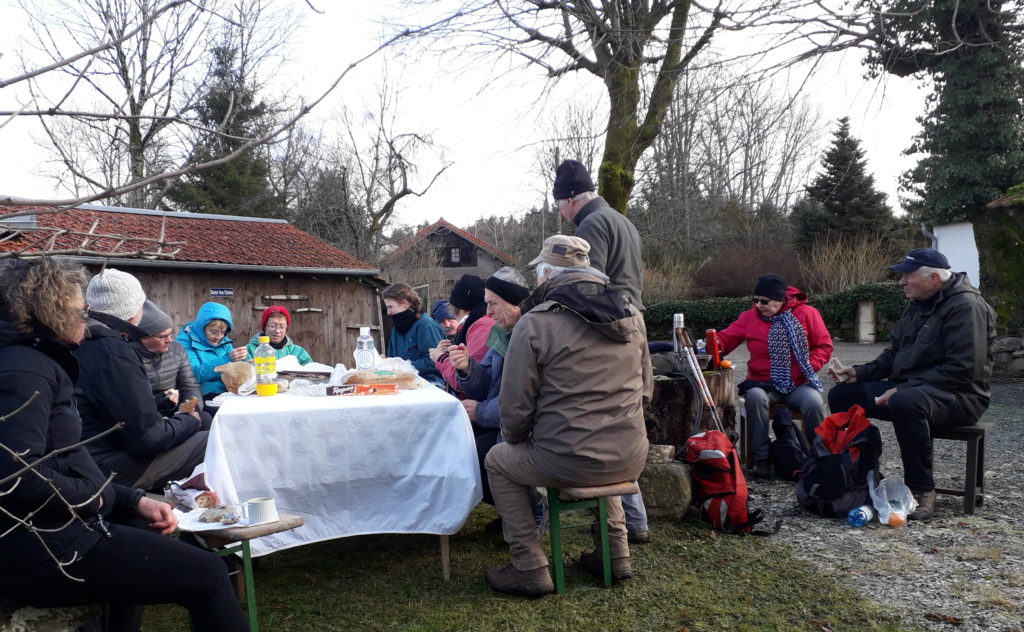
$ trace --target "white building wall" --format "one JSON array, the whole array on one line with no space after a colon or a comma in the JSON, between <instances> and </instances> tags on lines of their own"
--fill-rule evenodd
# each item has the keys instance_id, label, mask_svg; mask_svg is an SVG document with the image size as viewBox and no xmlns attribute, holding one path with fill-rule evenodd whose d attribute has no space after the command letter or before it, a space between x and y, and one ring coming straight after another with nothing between
<instances>
[{"instance_id":1,"label":"white building wall","mask_svg":"<svg viewBox=\"0 0 1024 632\"><path fill-rule=\"evenodd\" d=\"M963 222L933 227L933 232L938 242L936 248L946 256L954 272L966 272L971 283L976 287L980 287L980 270L979 257L972 224L968 222Z\"/></svg>"}]
</instances>

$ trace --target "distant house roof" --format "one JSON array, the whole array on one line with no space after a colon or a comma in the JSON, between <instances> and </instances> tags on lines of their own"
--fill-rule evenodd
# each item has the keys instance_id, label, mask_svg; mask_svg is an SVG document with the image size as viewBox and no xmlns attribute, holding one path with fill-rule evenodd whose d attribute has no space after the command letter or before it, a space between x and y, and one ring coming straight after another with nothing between
<instances>
[{"instance_id":1,"label":"distant house roof","mask_svg":"<svg viewBox=\"0 0 1024 632\"><path fill-rule=\"evenodd\" d=\"M1018 206L1024 206L1024 185L1018 185L1011 188L1008 194L987 204L986 207L991 209Z\"/></svg>"},{"instance_id":2,"label":"distant house roof","mask_svg":"<svg viewBox=\"0 0 1024 632\"><path fill-rule=\"evenodd\" d=\"M379 269L302 231L283 220L95 206L88 205L54 214L51 207L0 206L0 217L17 212L34 212L34 226L58 228L83 233L124 236L124 241L107 237L91 238L84 247L82 235L59 234L51 246L48 242L54 231L26 231L16 238L0 242L0 252L18 251L37 252L47 248L66 250L78 248L102 252L104 258L119 260L118 255L147 249L155 254L156 245L140 240L161 238L166 242L182 242L172 260L148 258L131 258L130 263L179 267L257 268L263 270L288 270L372 276L379 274Z\"/></svg>"},{"instance_id":3,"label":"distant house roof","mask_svg":"<svg viewBox=\"0 0 1024 632\"><path fill-rule=\"evenodd\" d=\"M402 241L395 250L385 256L383 261L391 261L397 258L431 234L443 228L447 229L472 243L481 249L507 264L512 265L516 264L516 259L493 245L450 223L442 217L435 223L422 228L412 237Z\"/></svg>"}]
</instances>

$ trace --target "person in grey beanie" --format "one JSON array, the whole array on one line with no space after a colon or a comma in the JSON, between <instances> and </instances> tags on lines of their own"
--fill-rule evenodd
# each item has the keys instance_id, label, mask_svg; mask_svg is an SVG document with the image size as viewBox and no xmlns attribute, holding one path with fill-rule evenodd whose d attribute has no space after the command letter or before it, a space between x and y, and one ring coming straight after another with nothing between
<instances>
[{"instance_id":1,"label":"person in grey beanie","mask_svg":"<svg viewBox=\"0 0 1024 632\"><path fill-rule=\"evenodd\" d=\"M146 299L139 326L147 336L131 343L141 359L146 370L158 410L165 416L172 416L179 411L179 406L198 411L204 427L208 428L213 419L203 409L202 392L195 378L184 347L172 338L173 322L169 316L150 301Z\"/></svg>"},{"instance_id":2,"label":"person in grey beanie","mask_svg":"<svg viewBox=\"0 0 1024 632\"><path fill-rule=\"evenodd\" d=\"M165 417L158 410L142 360L131 343L147 337L147 332L139 328L146 296L138 280L130 274L114 269L106 269L92 278L88 285L85 298L89 308L88 335L74 354L79 363L80 373L75 388L75 398L82 421L83 440L95 437L119 423L125 424L121 430L101 437L89 443L87 448L104 473L114 475L114 482L144 489L160 489L168 481L184 478L203 460L208 434L198 413L178 413Z\"/></svg>"}]
</instances>

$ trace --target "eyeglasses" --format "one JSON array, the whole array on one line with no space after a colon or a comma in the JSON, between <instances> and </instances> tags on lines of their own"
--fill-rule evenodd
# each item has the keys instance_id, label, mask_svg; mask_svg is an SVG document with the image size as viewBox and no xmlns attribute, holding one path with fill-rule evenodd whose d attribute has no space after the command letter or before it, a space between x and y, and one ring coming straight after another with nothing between
<instances>
[{"instance_id":1,"label":"eyeglasses","mask_svg":"<svg viewBox=\"0 0 1024 632\"><path fill-rule=\"evenodd\" d=\"M87 304L81 309L80 314L82 321L87 321L90 316L90 305Z\"/></svg>"},{"instance_id":2,"label":"eyeglasses","mask_svg":"<svg viewBox=\"0 0 1024 632\"><path fill-rule=\"evenodd\" d=\"M151 336L153 339L161 341L167 342L171 341L173 335L169 334L165 334L163 335L157 335Z\"/></svg>"},{"instance_id":3,"label":"eyeglasses","mask_svg":"<svg viewBox=\"0 0 1024 632\"><path fill-rule=\"evenodd\" d=\"M771 301L771 299L761 298L753 298L751 299L753 304L759 304L765 306L767 306Z\"/></svg>"},{"instance_id":4,"label":"eyeglasses","mask_svg":"<svg viewBox=\"0 0 1024 632\"><path fill-rule=\"evenodd\" d=\"M288 325L285 323L267 323L265 330L286 330Z\"/></svg>"},{"instance_id":5,"label":"eyeglasses","mask_svg":"<svg viewBox=\"0 0 1024 632\"><path fill-rule=\"evenodd\" d=\"M222 337L227 334L227 330L219 329L207 329L204 333L208 336L218 337Z\"/></svg>"}]
</instances>

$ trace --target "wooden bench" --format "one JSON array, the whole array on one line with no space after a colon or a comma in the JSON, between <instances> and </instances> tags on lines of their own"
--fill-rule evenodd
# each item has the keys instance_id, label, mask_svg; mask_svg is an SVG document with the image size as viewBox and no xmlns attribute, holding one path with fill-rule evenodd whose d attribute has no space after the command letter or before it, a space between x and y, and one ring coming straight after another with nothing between
<instances>
[{"instance_id":1,"label":"wooden bench","mask_svg":"<svg viewBox=\"0 0 1024 632\"><path fill-rule=\"evenodd\" d=\"M561 512L596 507L598 511L598 519L601 547L604 586L610 589L612 585L612 569L607 520L607 497L637 494L640 487L634 482L624 482L605 486L591 487L568 487L564 488L548 487L547 491L555 588L558 594L565 593L565 580L564 561L561 543Z\"/></svg>"},{"instance_id":2,"label":"wooden bench","mask_svg":"<svg viewBox=\"0 0 1024 632\"><path fill-rule=\"evenodd\" d=\"M964 486L962 489L952 489L936 488L935 492L964 497L963 512L968 515L973 515L976 507L982 505L984 498L984 450L986 433L993 425L989 422L979 422L973 425L965 426L931 428L930 446L934 452L934 441L937 439L953 441L962 441L966 443L966 462Z\"/></svg>"}]
</instances>

